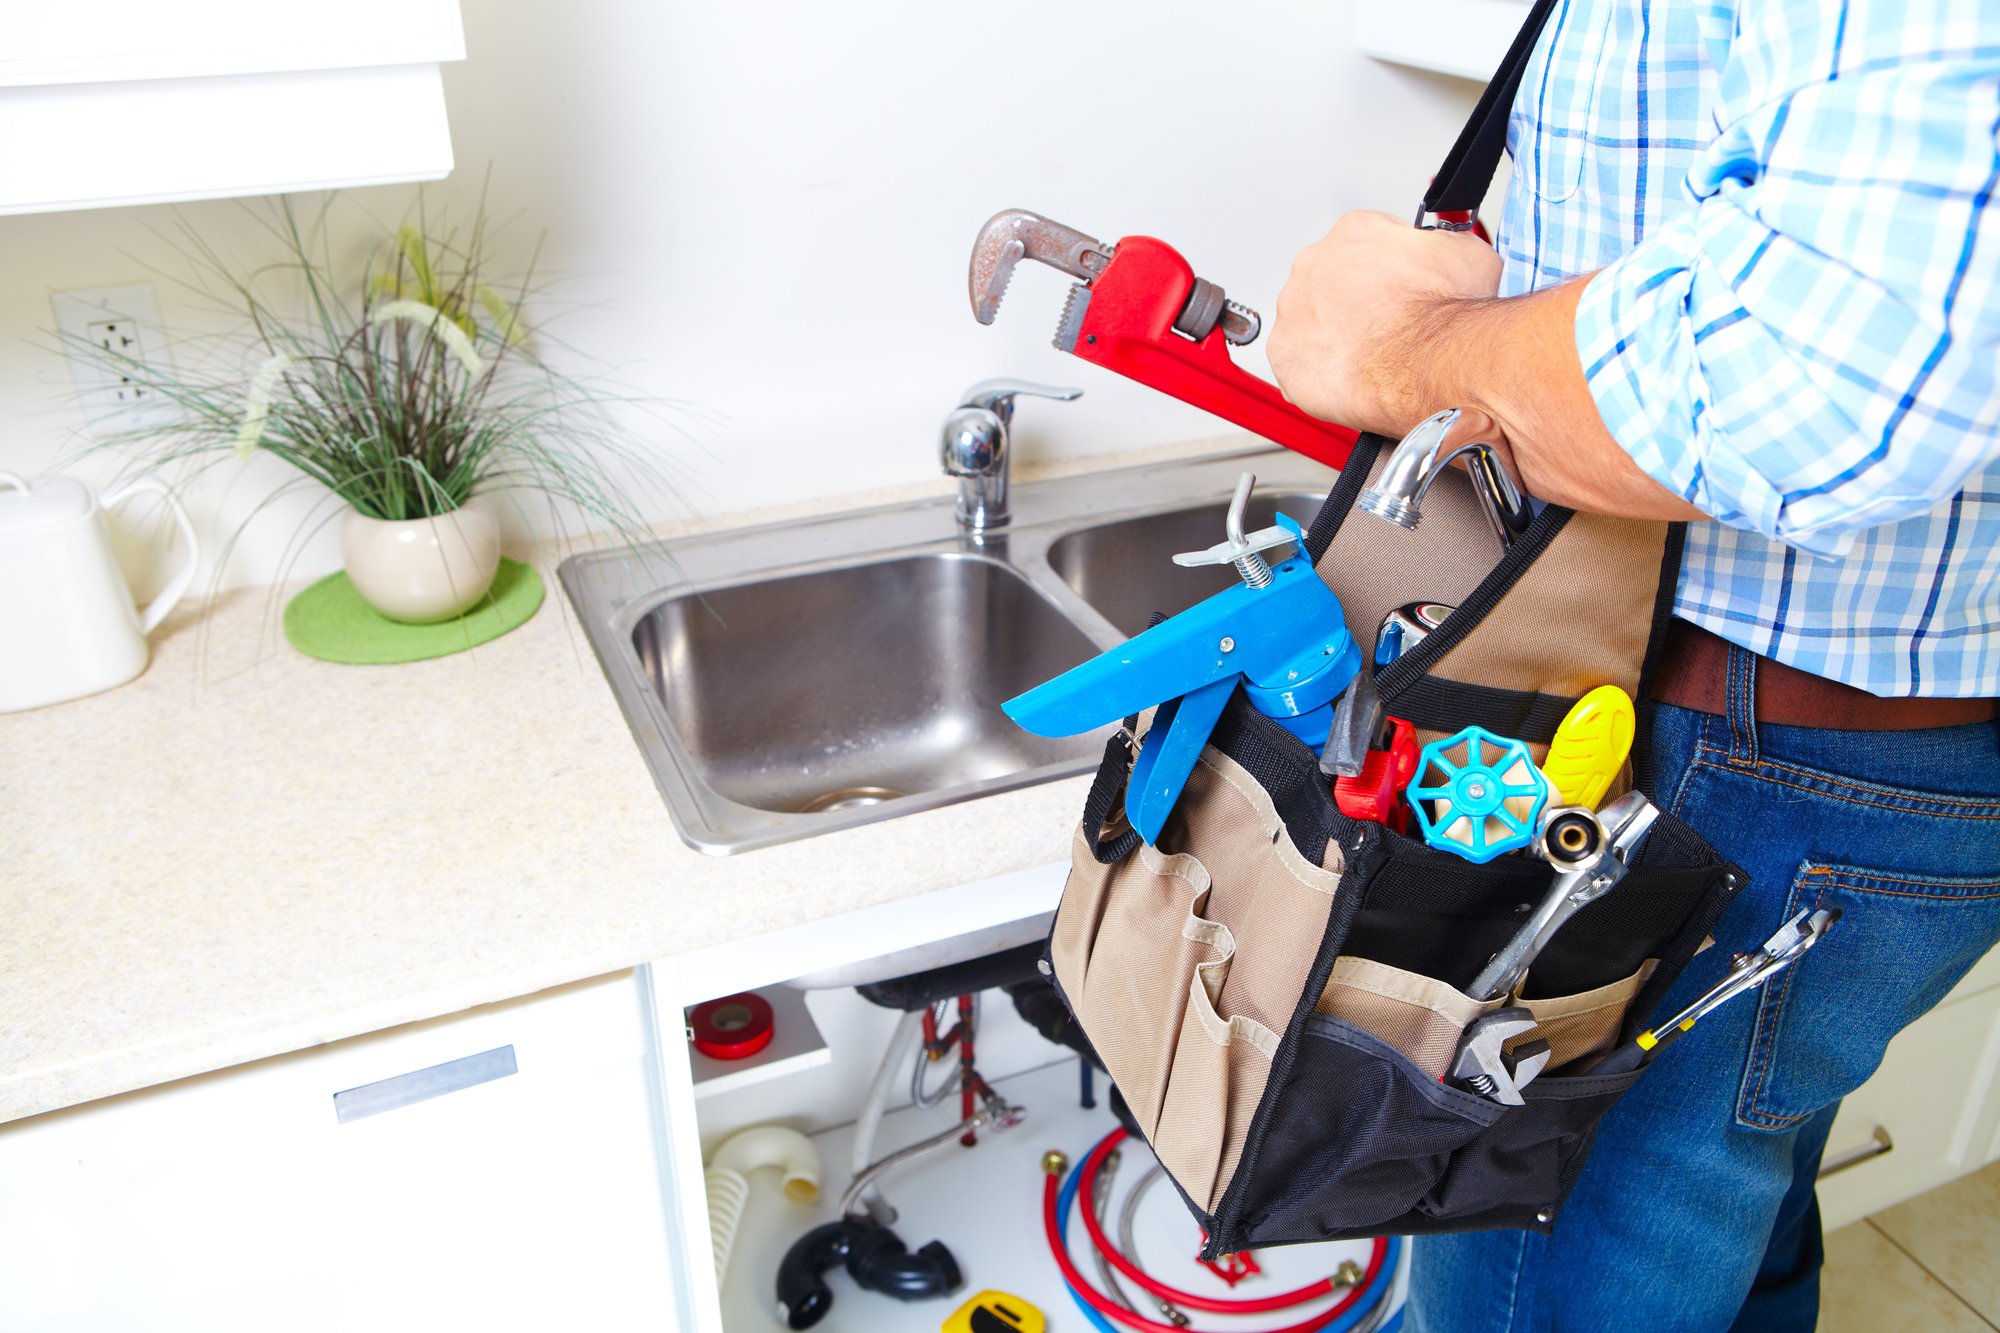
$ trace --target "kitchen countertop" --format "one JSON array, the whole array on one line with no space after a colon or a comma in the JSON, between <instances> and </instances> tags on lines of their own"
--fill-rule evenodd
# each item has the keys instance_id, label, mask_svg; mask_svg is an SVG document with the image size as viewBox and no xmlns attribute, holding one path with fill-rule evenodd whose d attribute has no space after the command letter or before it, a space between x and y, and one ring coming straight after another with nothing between
<instances>
[{"instance_id":1,"label":"kitchen countertop","mask_svg":"<svg viewBox=\"0 0 2000 1333\"><path fill-rule=\"evenodd\" d=\"M545 605L525 627L461 655L391 667L346 667L307 659L284 643L277 618L290 588L242 589L174 615L152 638L153 663L140 679L105 693L0 720L0 1122L467 1008L1062 859L1088 780L1082 776L727 858L699 854L681 841L553 572L562 552L528 551L549 589ZM666 537L949 493L943 481L666 527ZM1253 438L1232 437L1017 471L1017 483L1244 448Z\"/></svg>"}]
</instances>

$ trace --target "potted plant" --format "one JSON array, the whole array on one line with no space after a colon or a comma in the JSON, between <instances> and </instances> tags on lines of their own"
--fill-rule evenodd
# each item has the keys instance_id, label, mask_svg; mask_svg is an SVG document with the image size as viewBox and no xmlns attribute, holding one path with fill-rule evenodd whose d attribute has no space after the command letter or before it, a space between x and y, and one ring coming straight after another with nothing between
<instances>
[{"instance_id":1,"label":"potted plant","mask_svg":"<svg viewBox=\"0 0 2000 1333\"><path fill-rule=\"evenodd\" d=\"M310 226L302 225L291 199L271 204L267 219L282 251L279 262L246 270L183 224L179 247L190 264L189 285L244 317L246 333L207 369L184 372L112 353L119 370L180 409L180 419L112 442L185 476L262 451L278 457L343 503L341 547L347 575L364 600L389 619L420 625L457 617L485 597L500 559L499 498L511 492L537 493L559 517L565 503L592 525L634 538L643 524L627 488L645 489L660 474L610 421L606 398L541 359L522 313L528 279L502 286L488 276L488 220L483 201L464 232L432 222L420 202L414 222L396 229L343 281L330 255L324 208Z\"/></svg>"}]
</instances>

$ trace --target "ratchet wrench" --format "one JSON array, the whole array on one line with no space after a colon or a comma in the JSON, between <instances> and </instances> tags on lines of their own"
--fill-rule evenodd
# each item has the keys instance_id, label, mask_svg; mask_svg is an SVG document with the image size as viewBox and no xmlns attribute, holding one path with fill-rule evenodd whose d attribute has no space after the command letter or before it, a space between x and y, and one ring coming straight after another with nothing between
<instances>
[{"instance_id":1,"label":"ratchet wrench","mask_svg":"<svg viewBox=\"0 0 2000 1333\"><path fill-rule=\"evenodd\" d=\"M1599 813L1606 835L1596 854L1557 873L1550 888L1532 916L1483 969L1466 993L1481 1002L1510 994L1551 938L1571 917L1612 890L1626 876L1630 863L1660 814L1658 809L1636 789L1617 799Z\"/></svg>"}]
</instances>

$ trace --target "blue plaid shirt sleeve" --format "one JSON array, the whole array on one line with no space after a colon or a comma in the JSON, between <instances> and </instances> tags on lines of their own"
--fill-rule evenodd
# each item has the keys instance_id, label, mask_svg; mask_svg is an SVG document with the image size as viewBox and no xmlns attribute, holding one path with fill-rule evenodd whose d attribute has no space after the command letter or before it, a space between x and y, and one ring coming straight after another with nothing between
<instances>
[{"instance_id":1,"label":"blue plaid shirt sleeve","mask_svg":"<svg viewBox=\"0 0 2000 1333\"><path fill-rule=\"evenodd\" d=\"M1718 80L1713 140L1696 157L1684 185L1692 205L1664 221L1590 280L1577 309L1576 345L1593 397L1610 432L1648 474L1715 518L1820 556L1845 556L1861 531L1930 511L2000 455L2000 292L2000 220L1990 206L2000 168L2000 16L1968 18L1965 6L1829 5L1820 0L1745 5Z\"/></svg>"}]
</instances>

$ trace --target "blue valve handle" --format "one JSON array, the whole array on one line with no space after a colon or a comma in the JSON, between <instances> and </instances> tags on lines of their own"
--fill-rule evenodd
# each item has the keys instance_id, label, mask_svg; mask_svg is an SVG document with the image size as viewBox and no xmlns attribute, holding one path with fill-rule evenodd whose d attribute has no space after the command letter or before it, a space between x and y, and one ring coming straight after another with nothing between
<instances>
[{"instance_id":1,"label":"blue valve handle","mask_svg":"<svg viewBox=\"0 0 2000 1333\"><path fill-rule=\"evenodd\" d=\"M1149 844L1155 841L1225 704L1241 682L1254 709L1281 722L1316 750L1324 742L1334 701L1358 672L1362 656L1347 630L1339 603L1304 554L1303 532L1295 521L1280 513L1276 520L1292 532L1297 554L1271 569L1272 581L1262 588L1236 585L1002 705L1007 715L1029 732L1050 738L1081 734L1170 701L1181 701L1166 721L1157 718L1140 751L1125 801L1129 822Z\"/></svg>"},{"instance_id":2,"label":"blue valve handle","mask_svg":"<svg viewBox=\"0 0 2000 1333\"><path fill-rule=\"evenodd\" d=\"M1531 846L1542 814L1551 796L1551 786L1523 743L1473 726L1427 745L1420 752L1416 773L1405 793L1426 842L1482 865L1505 853ZM1459 761L1447 756L1462 744L1465 753Z\"/></svg>"}]
</instances>

